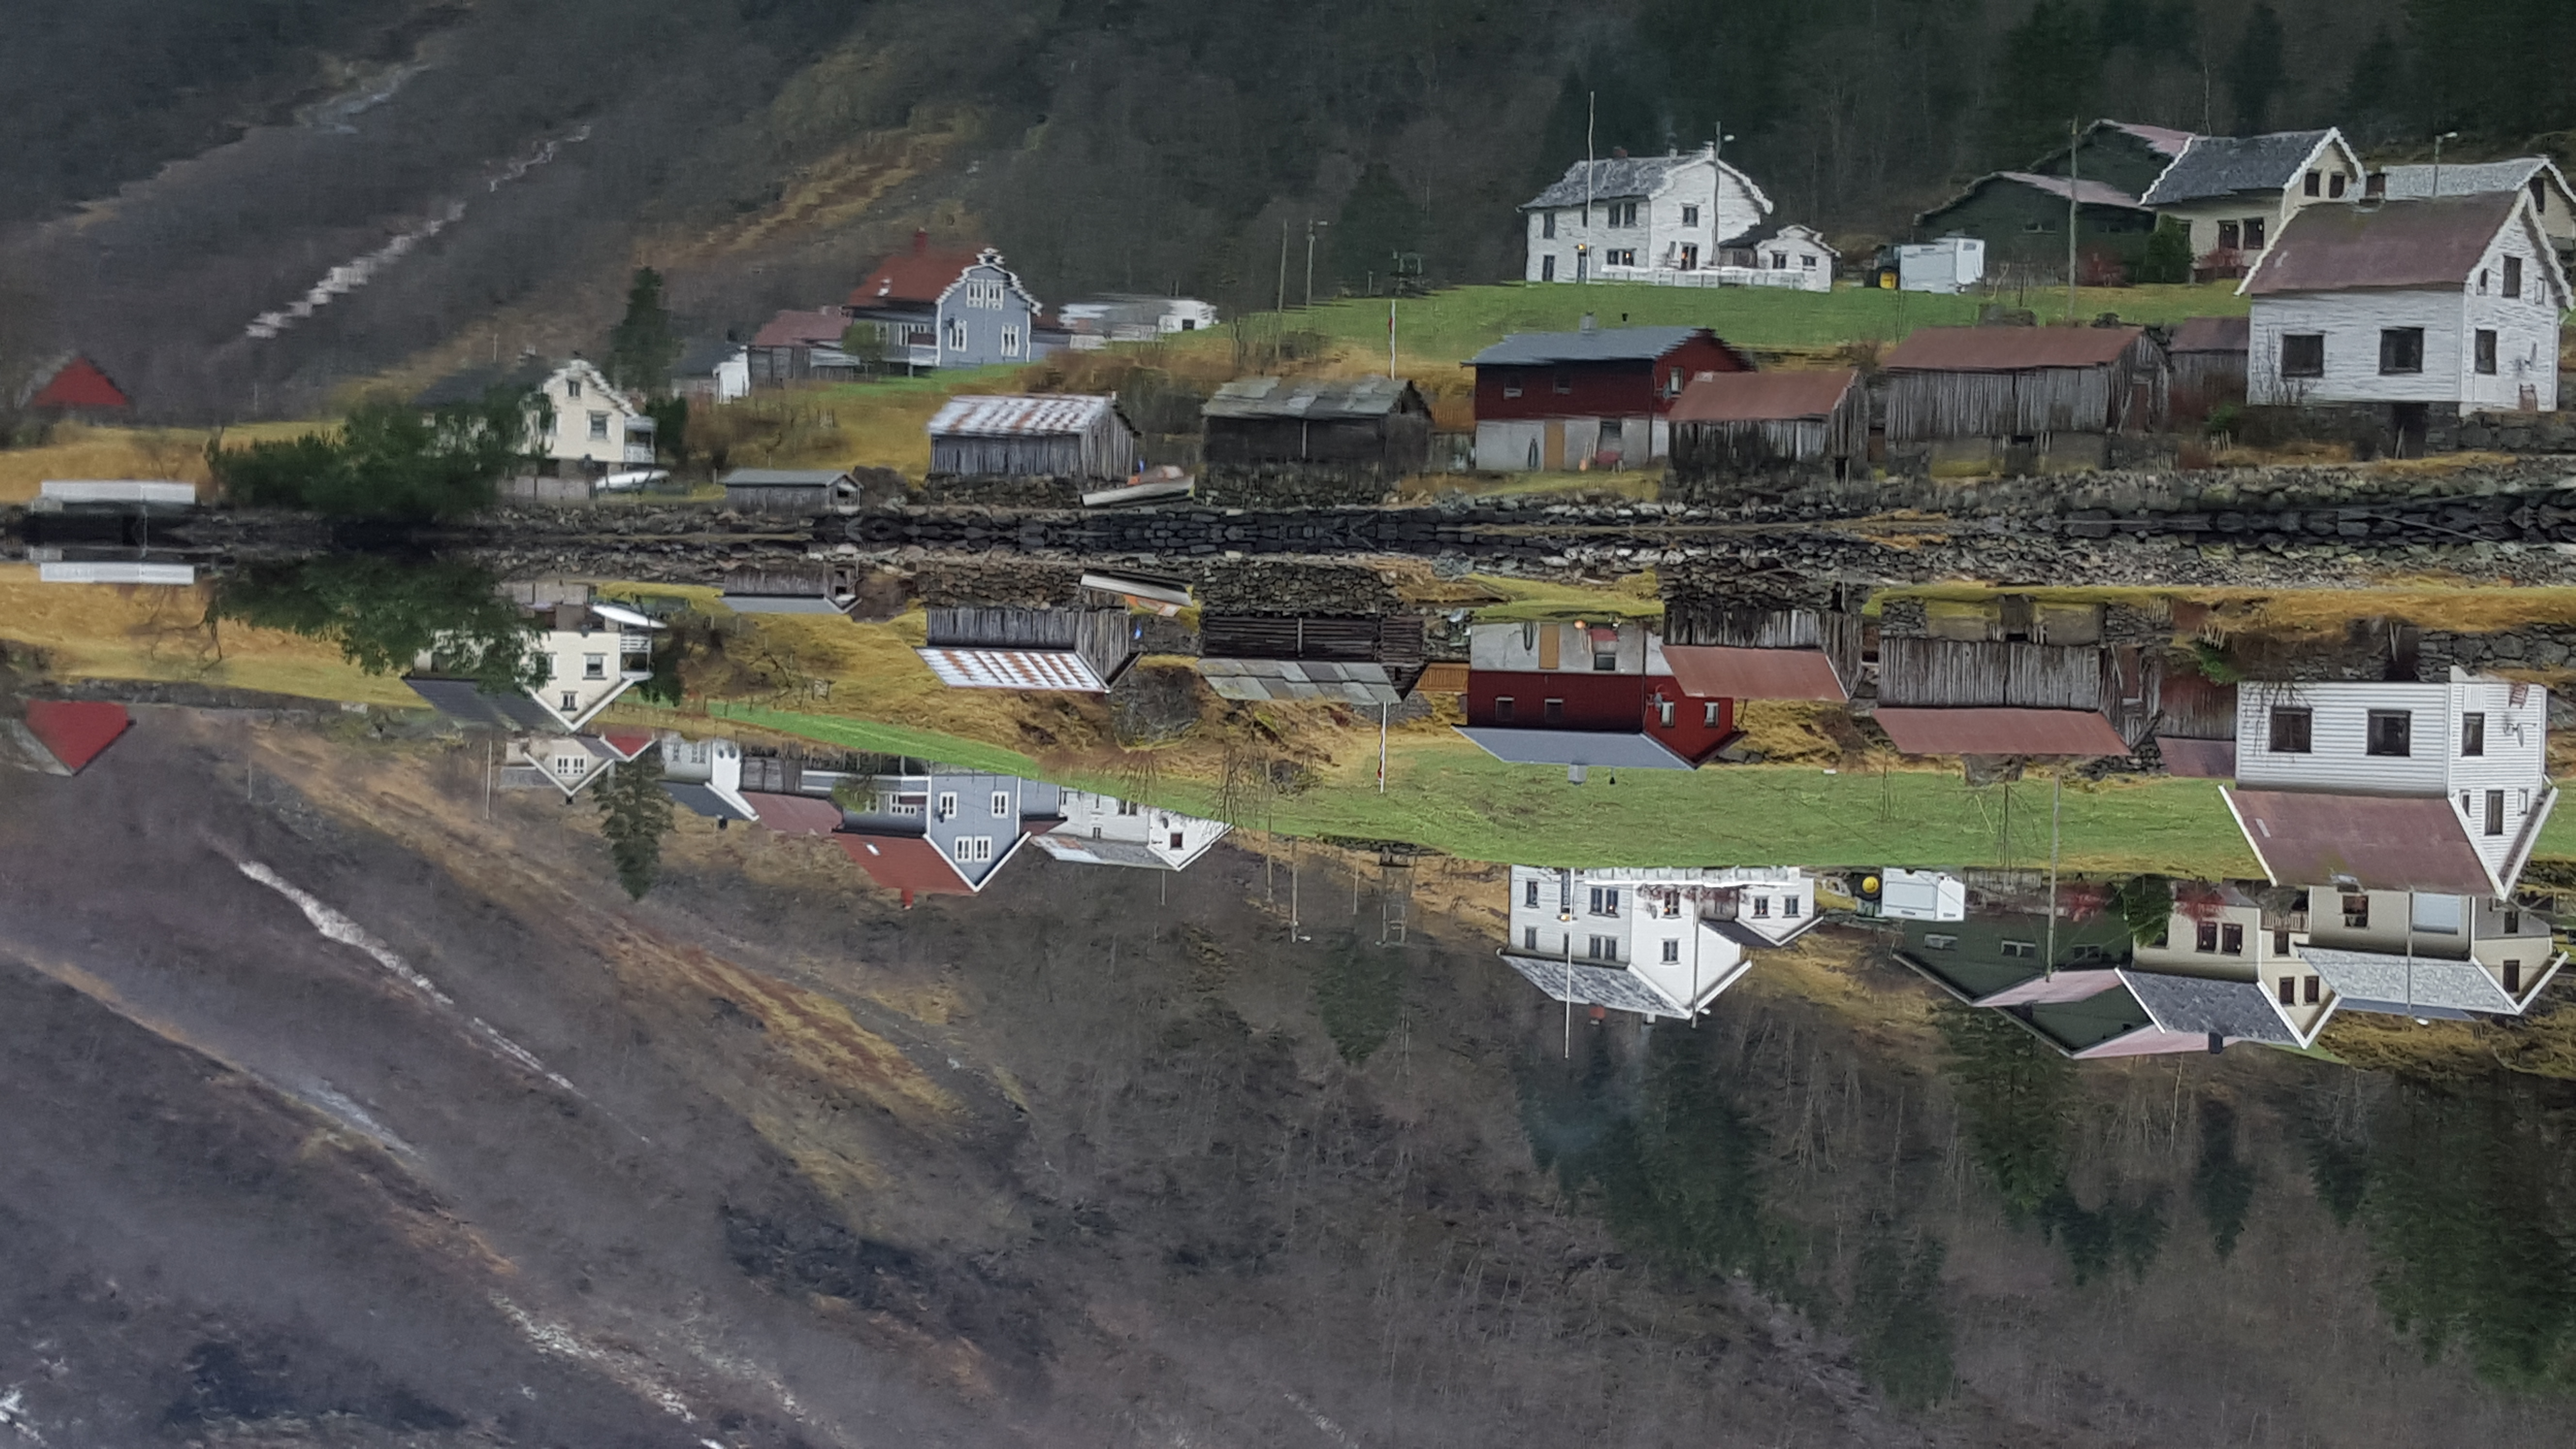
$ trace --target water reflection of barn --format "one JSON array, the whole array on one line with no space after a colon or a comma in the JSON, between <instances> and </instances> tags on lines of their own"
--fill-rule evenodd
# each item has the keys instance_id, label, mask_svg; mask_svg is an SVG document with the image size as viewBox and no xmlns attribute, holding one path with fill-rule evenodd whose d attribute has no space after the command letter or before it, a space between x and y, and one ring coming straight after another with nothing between
<instances>
[{"instance_id":1,"label":"water reflection of barn","mask_svg":"<svg viewBox=\"0 0 2576 1449\"><path fill-rule=\"evenodd\" d=\"M1312 699L1366 705L1396 705L1412 689L1424 670L1424 622L1419 615L1399 614L1343 617L1209 613L1201 615L1198 671L1221 698L1245 701Z\"/></svg>"}]
</instances>

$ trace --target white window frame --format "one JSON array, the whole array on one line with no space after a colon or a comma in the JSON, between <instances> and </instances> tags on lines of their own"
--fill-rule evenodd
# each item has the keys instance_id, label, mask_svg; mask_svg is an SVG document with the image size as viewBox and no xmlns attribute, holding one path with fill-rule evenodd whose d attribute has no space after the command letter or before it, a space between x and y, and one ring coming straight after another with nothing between
<instances>
[{"instance_id":1,"label":"white window frame","mask_svg":"<svg viewBox=\"0 0 2576 1449\"><path fill-rule=\"evenodd\" d=\"M1009 796L1007 792L996 791L991 794L991 814L997 818L1007 817L1009 811Z\"/></svg>"},{"instance_id":2,"label":"white window frame","mask_svg":"<svg viewBox=\"0 0 2576 1449\"><path fill-rule=\"evenodd\" d=\"M956 816L958 796L953 792L940 792L936 798L937 818L945 820Z\"/></svg>"}]
</instances>

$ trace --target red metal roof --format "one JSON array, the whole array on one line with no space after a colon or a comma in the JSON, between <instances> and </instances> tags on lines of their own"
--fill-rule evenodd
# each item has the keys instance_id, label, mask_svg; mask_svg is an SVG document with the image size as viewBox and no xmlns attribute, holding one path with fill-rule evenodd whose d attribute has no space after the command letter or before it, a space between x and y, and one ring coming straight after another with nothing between
<instances>
[{"instance_id":1,"label":"red metal roof","mask_svg":"<svg viewBox=\"0 0 2576 1449\"><path fill-rule=\"evenodd\" d=\"M1845 701L1849 696L1830 659L1818 650L1709 646L1666 645L1662 651L1677 683L1692 696L1706 698Z\"/></svg>"},{"instance_id":2,"label":"red metal roof","mask_svg":"<svg viewBox=\"0 0 2576 1449\"><path fill-rule=\"evenodd\" d=\"M837 346L851 323L839 310L826 309L819 311L785 311L778 314L756 334L751 345L764 348L823 345Z\"/></svg>"},{"instance_id":3,"label":"red metal roof","mask_svg":"<svg viewBox=\"0 0 2576 1449\"><path fill-rule=\"evenodd\" d=\"M2185 778L2232 779L2235 773L2236 745L2234 740L2181 738L2158 735L2157 743L2168 775Z\"/></svg>"},{"instance_id":4,"label":"red metal roof","mask_svg":"<svg viewBox=\"0 0 2576 1449\"><path fill-rule=\"evenodd\" d=\"M975 893L935 843L923 837L848 833L837 833L830 837L879 885L909 894L922 892L967 895Z\"/></svg>"},{"instance_id":5,"label":"red metal roof","mask_svg":"<svg viewBox=\"0 0 2576 1449\"><path fill-rule=\"evenodd\" d=\"M1884 359L1888 370L1965 371L2009 371L2040 368L2104 366L2117 360L2144 332L2139 326L2113 327L1926 327L1915 330Z\"/></svg>"},{"instance_id":6,"label":"red metal roof","mask_svg":"<svg viewBox=\"0 0 2576 1449\"><path fill-rule=\"evenodd\" d=\"M2280 231L2244 286L2249 295L2356 288L2460 287L2468 280L2522 199L2517 191L2378 203L2377 207L2320 206L2301 208Z\"/></svg>"},{"instance_id":7,"label":"red metal roof","mask_svg":"<svg viewBox=\"0 0 2576 1449\"><path fill-rule=\"evenodd\" d=\"M2126 756L2131 749L2103 715L2096 711L2014 708L1880 708L1873 715L1902 753L1921 755L1996 755L2086 757Z\"/></svg>"},{"instance_id":8,"label":"red metal roof","mask_svg":"<svg viewBox=\"0 0 2576 1449\"><path fill-rule=\"evenodd\" d=\"M631 761L656 742L658 737L650 731L616 730L602 732L598 737L620 760Z\"/></svg>"},{"instance_id":9,"label":"red metal roof","mask_svg":"<svg viewBox=\"0 0 2576 1449\"><path fill-rule=\"evenodd\" d=\"M916 233L911 249L891 255L848 296L847 306L861 309L892 304L930 304L976 260L979 252L934 250L928 247L926 233Z\"/></svg>"},{"instance_id":10,"label":"red metal roof","mask_svg":"<svg viewBox=\"0 0 2576 1449\"><path fill-rule=\"evenodd\" d=\"M105 408L122 409L131 407L131 400L96 364L85 357L75 356L63 364L30 398L28 405L33 408L100 409Z\"/></svg>"},{"instance_id":11,"label":"red metal roof","mask_svg":"<svg viewBox=\"0 0 2576 1449\"><path fill-rule=\"evenodd\" d=\"M2328 886L2343 878L2357 881L2362 888L2484 895L2498 891L2446 797L2387 797L2242 789L2223 792L2247 838L2274 884Z\"/></svg>"},{"instance_id":12,"label":"red metal roof","mask_svg":"<svg viewBox=\"0 0 2576 1449\"><path fill-rule=\"evenodd\" d=\"M1857 371L1847 370L1709 373L1688 384L1668 415L1672 422L1724 422L1820 418L1829 416L1859 379Z\"/></svg>"},{"instance_id":13,"label":"red metal roof","mask_svg":"<svg viewBox=\"0 0 2576 1449\"><path fill-rule=\"evenodd\" d=\"M779 833L814 835L828 835L838 830L844 818L842 808L831 799L802 795L744 791L743 799L752 809L760 826Z\"/></svg>"},{"instance_id":14,"label":"red metal roof","mask_svg":"<svg viewBox=\"0 0 2576 1449\"><path fill-rule=\"evenodd\" d=\"M24 709L27 728L67 771L75 774L108 748L132 723L126 707L114 703L86 701L32 701Z\"/></svg>"},{"instance_id":15,"label":"red metal roof","mask_svg":"<svg viewBox=\"0 0 2576 1449\"><path fill-rule=\"evenodd\" d=\"M2094 180L2017 171L2000 171L1994 175L2061 198L2067 198L2071 190L2079 204L2134 208L2139 207L2139 198Z\"/></svg>"}]
</instances>

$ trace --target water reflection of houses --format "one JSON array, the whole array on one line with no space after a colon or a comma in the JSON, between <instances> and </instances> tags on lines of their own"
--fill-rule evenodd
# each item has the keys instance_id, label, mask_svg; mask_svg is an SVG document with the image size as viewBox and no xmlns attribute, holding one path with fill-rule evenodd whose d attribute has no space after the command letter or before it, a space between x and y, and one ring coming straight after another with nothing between
<instances>
[{"instance_id":1,"label":"water reflection of houses","mask_svg":"<svg viewBox=\"0 0 2576 1449\"><path fill-rule=\"evenodd\" d=\"M133 723L125 705L102 701L38 700L27 702L18 718L0 718L0 762L29 772L68 777L80 773L120 738Z\"/></svg>"},{"instance_id":2,"label":"water reflection of houses","mask_svg":"<svg viewBox=\"0 0 2576 1449\"><path fill-rule=\"evenodd\" d=\"M1185 870L1231 829L1231 825L1094 792L1066 790L1059 792L1059 821L1048 830L1031 836L1033 843L1051 857L1067 863L1109 865L1172 871Z\"/></svg>"},{"instance_id":3,"label":"water reflection of houses","mask_svg":"<svg viewBox=\"0 0 2576 1449\"><path fill-rule=\"evenodd\" d=\"M1138 655L1137 632L1125 608L956 607L928 610L925 643L916 651L942 682L952 687L1106 692Z\"/></svg>"},{"instance_id":4,"label":"water reflection of houses","mask_svg":"<svg viewBox=\"0 0 2576 1449\"><path fill-rule=\"evenodd\" d=\"M1425 669L1424 628L1419 614L1328 616L1207 613L1200 620L1200 655L1195 666L1217 696L1236 701L1327 700L1350 704L1390 706L1401 703Z\"/></svg>"},{"instance_id":5,"label":"water reflection of houses","mask_svg":"<svg viewBox=\"0 0 2576 1449\"><path fill-rule=\"evenodd\" d=\"M537 631L529 650L543 665L543 678L523 691L489 691L470 679L441 671L428 655L421 656L403 681L436 711L467 724L545 734L577 734L635 684L651 678L653 635L665 627L632 608L591 598L587 584L513 586Z\"/></svg>"},{"instance_id":6,"label":"water reflection of houses","mask_svg":"<svg viewBox=\"0 0 2576 1449\"><path fill-rule=\"evenodd\" d=\"M1504 762L1642 769L1690 769L1712 758L1736 735L1731 699L1698 695L1677 678L1659 636L1639 620L1475 624L1469 630L1470 664L1462 735Z\"/></svg>"},{"instance_id":7,"label":"water reflection of houses","mask_svg":"<svg viewBox=\"0 0 2576 1449\"><path fill-rule=\"evenodd\" d=\"M1581 869L1513 866L1509 882L1508 935L1501 954L1511 967L1555 1000L1681 1020L1695 1016L1748 972L1757 952L1785 945L1816 924L1815 879L1803 870L1785 867L1685 868L1620 867Z\"/></svg>"}]
</instances>

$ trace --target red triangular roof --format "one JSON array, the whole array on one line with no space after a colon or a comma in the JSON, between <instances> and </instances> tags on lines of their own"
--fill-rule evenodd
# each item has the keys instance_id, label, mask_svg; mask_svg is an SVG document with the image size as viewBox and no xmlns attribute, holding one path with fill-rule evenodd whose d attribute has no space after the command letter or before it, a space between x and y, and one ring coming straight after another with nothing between
<instances>
[{"instance_id":1,"label":"red triangular roof","mask_svg":"<svg viewBox=\"0 0 2576 1449\"><path fill-rule=\"evenodd\" d=\"M33 701L26 706L25 721L29 732L70 772L77 773L111 745L131 724L131 716L123 705L105 702L85 701Z\"/></svg>"},{"instance_id":2,"label":"red triangular roof","mask_svg":"<svg viewBox=\"0 0 2576 1449\"><path fill-rule=\"evenodd\" d=\"M31 397L28 406L35 408L93 409L108 408L131 408L131 400L96 364L85 357L75 356L63 364Z\"/></svg>"},{"instance_id":3,"label":"red triangular roof","mask_svg":"<svg viewBox=\"0 0 2576 1449\"><path fill-rule=\"evenodd\" d=\"M978 258L978 252L930 250L925 236L917 235L911 249L890 256L849 295L847 306L859 309L895 304L931 304Z\"/></svg>"},{"instance_id":4,"label":"red triangular roof","mask_svg":"<svg viewBox=\"0 0 2576 1449\"><path fill-rule=\"evenodd\" d=\"M923 837L844 833L830 836L878 885L904 892L968 895L975 893L936 844Z\"/></svg>"},{"instance_id":5,"label":"red triangular roof","mask_svg":"<svg viewBox=\"0 0 2576 1449\"><path fill-rule=\"evenodd\" d=\"M601 732L598 738L623 761L631 761L656 742L657 736L650 731L626 730Z\"/></svg>"}]
</instances>

